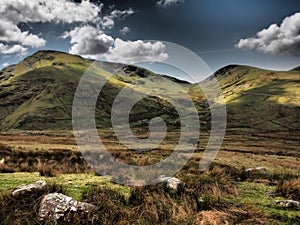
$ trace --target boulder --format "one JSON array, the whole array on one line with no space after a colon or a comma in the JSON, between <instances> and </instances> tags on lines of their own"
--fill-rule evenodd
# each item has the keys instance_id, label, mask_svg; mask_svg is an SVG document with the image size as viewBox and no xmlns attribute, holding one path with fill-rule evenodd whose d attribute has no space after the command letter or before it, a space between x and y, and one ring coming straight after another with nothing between
<instances>
[{"instance_id":1,"label":"boulder","mask_svg":"<svg viewBox=\"0 0 300 225\"><path fill-rule=\"evenodd\" d=\"M44 181L40 180L35 183L26 185L27 184L22 184L12 191L11 195L14 197L16 197L38 193L40 192L42 194L45 190L47 186L47 185L46 181Z\"/></svg>"},{"instance_id":2,"label":"boulder","mask_svg":"<svg viewBox=\"0 0 300 225\"><path fill-rule=\"evenodd\" d=\"M72 216L77 215L87 214L95 210L96 206L87 203L79 202L68 196L58 193L53 193L47 195L42 199L39 211L39 215L42 222L43 221L54 222L55 223L60 220L71 222L67 220L71 220Z\"/></svg>"},{"instance_id":3,"label":"boulder","mask_svg":"<svg viewBox=\"0 0 300 225\"><path fill-rule=\"evenodd\" d=\"M274 203L276 204L286 208L296 208L298 207L300 203L298 201L290 200L279 200Z\"/></svg>"},{"instance_id":4,"label":"boulder","mask_svg":"<svg viewBox=\"0 0 300 225\"><path fill-rule=\"evenodd\" d=\"M157 180L159 181L157 182L165 183L167 187L171 189L176 190L178 189L179 184L181 184L181 181L178 179L174 177L168 177L164 175L161 175Z\"/></svg>"}]
</instances>

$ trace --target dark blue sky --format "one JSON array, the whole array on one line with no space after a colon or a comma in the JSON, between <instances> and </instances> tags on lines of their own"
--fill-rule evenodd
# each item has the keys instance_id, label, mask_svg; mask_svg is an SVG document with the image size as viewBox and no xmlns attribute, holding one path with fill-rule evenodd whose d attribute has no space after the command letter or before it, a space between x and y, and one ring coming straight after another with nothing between
<instances>
[{"instance_id":1,"label":"dark blue sky","mask_svg":"<svg viewBox=\"0 0 300 225\"><path fill-rule=\"evenodd\" d=\"M130 25L131 31L126 37L130 39L163 40L177 43L190 49L202 57L213 70L217 69L228 64L244 64L267 68L280 69L288 69L300 64L300 57L286 56L282 56L258 53L253 51L245 51L235 48L234 45L242 38L252 37L259 31L274 23L280 24L284 18L300 11L300 1L296 0L187 0L183 3L171 6L167 8L159 8L155 6L155 1L136 1L132 0L124 1L110 1L108 0L103 2L116 4L122 7L131 6L140 11L120 22L116 30L126 24Z\"/></svg>"},{"instance_id":2,"label":"dark blue sky","mask_svg":"<svg viewBox=\"0 0 300 225\"><path fill-rule=\"evenodd\" d=\"M280 70L286 70L300 65L299 54L275 54L253 50L244 50L236 48L235 45L242 39L254 37L257 32L267 28L272 24L277 24L279 27L285 17L289 17L300 11L300 0L185 0L184 2L171 5L164 7L157 7L155 0L145 0L141 1L133 0L103 0L104 6L102 13L110 13L112 4L117 9L124 10L132 7L135 13L121 20L116 20L113 28L104 32L114 38L120 37L124 40L159 40L173 42L186 47L200 56L210 67L213 71L229 64L243 64L265 68ZM68 52L71 46L69 39L58 38L66 31L70 31L77 24L57 23L39 23L30 23L29 26L25 25L21 30L26 30L30 27L32 34L42 34L42 37L47 40L47 45L37 48L29 48L27 56L39 49L52 49ZM0 66L4 63L14 63L19 61L22 57L11 55L1 55L1 59ZM120 34L120 30L126 26L130 28L130 32L125 35Z\"/></svg>"}]
</instances>

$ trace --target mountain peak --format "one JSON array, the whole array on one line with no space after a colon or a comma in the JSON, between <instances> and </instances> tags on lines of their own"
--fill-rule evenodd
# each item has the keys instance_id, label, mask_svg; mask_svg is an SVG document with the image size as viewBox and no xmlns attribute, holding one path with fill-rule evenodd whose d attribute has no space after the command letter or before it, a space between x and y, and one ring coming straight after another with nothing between
<instances>
[{"instance_id":1,"label":"mountain peak","mask_svg":"<svg viewBox=\"0 0 300 225\"><path fill-rule=\"evenodd\" d=\"M223 75L232 70L236 68L237 66L238 68L238 65L230 64L232 65L228 65L224 67L223 67L215 72L215 75Z\"/></svg>"},{"instance_id":2,"label":"mountain peak","mask_svg":"<svg viewBox=\"0 0 300 225\"><path fill-rule=\"evenodd\" d=\"M292 71L300 71L300 66L297 67L291 70Z\"/></svg>"}]
</instances>

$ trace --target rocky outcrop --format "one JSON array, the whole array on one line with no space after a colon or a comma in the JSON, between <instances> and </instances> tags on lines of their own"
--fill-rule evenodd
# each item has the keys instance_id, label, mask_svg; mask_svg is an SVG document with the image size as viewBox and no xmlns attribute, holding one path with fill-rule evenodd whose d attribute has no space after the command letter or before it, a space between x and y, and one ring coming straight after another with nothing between
<instances>
[{"instance_id":1,"label":"rocky outcrop","mask_svg":"<svg viewBox=\"0 0 300 225\"><path fill-rule=\"evenodd\" d=\"M21 185L17 187L17 188L13 190L11 194L13 197L17 197L27 195L38 193L43 193L46 189L47 185L46 181L42 181L40 180L35 183L26 185L26 184Z\"/></svg>"},{"instance_id":2,"label":"rocky outcrop","mask_svg":"<svg viewBox=\"0 0 300 225\"><path fill-rule=\"evenodd\" d=\"M79 202L70 197L67 196L59 193L52 193L54 194L49 194L45 196L41 202L39 213L40 218L42 221L55 222L62 220L67 222L71 221L67 221L73 216L77 214L87 214L95 210L96 206L87 203Z\"/></svg>"}]
</instances>

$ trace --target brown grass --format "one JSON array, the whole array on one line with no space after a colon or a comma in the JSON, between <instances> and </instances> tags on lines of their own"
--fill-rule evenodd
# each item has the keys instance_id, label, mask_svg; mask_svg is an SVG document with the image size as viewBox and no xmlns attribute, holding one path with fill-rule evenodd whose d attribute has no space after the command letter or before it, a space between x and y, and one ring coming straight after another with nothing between
<instances>
[{"instance_id":1,"label":"brown grass","mask_svg":"<svg viewBox=\"0 0 300 225\"><path fill-rule=\"evenodd\" d=\"M276 192L284 197L291 199L300 201L300 178L295 178L297 179L294 179L286 181L281 181L277 187Z\"/></svg>"},{"instance_id":2,"label":"brown grass","mask_svg":"<svg viewBox=\"0 0 300 225\"><path fill-rule=\"evenodd\" d=\"M64 151L57 151L49 152L37 151L25 152L17 150L18 151L4 151L0 149L0 159L4 159L5 163L0 163L0 172L39 172L43 176L53 176L57 174L63 174L78 173L91 172L92 170L83 158L80 152Z\"/></svg>"},{"instance_id":3,"label":"brown grass","mask_svg":"<svg viewBox=\"0 0 300 225\"><path fill-rule=\"evenodd\" d=\"M200 225L219 225L238 224L242 224L261 225L266 224L269 220L260 213L253 209L243 208L231 207L223 210L216 210L202 211L197 214L196 223Z\"/></svg>"}]
</instances>

